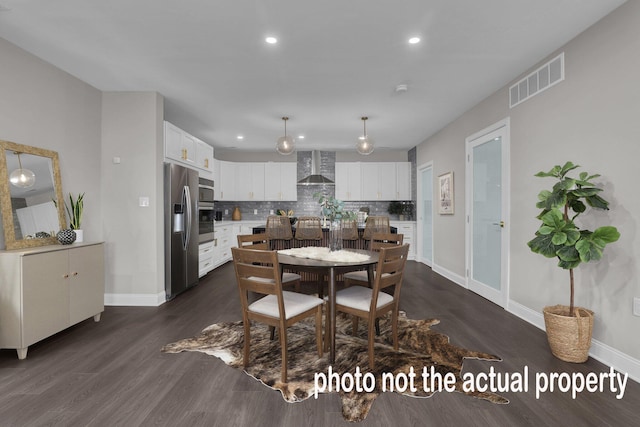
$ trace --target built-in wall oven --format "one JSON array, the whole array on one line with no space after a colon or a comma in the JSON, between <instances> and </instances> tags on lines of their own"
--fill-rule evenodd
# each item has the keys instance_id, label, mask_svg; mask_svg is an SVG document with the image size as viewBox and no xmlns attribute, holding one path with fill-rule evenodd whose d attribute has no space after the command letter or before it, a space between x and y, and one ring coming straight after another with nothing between
<instances>
[{"instance_id":1,"label":"built-in wall oven","mask_svg":"<svg viewBox=\"0 0 640 427\"><path fill-rule=\"evenodd\" d=\"M199 242L202 243L212 241L214 240L214 227L215 221L214 198L214 181L203 178L199 178L198 205L199 237Z\"/></svg>"}]
</instances>

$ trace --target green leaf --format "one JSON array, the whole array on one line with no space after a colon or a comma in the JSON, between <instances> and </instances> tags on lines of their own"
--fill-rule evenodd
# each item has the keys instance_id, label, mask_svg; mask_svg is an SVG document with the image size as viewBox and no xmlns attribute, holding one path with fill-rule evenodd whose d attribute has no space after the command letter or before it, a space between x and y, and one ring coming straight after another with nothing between
<instances>
[{"instance_id":1,"label":"green leaf","mask_svg":"<svg viewBox=\"0 0 640 427\"><path fill-rule=\"evenodd\" d=\"M558 192L564 190L569 190L575 187L575 180L569 178L565 178L553 185L553 190L554 192Z\"/></svg>"},{"instance_id":2,"label":"green leaf","mask_svg":"<svg viewBox=\"0 0 640 427\"><path fill-rule=\"evenodd\" d=\"M568 246L573 246L579 240L581 236L580 232L576 229L575 228L573 229L565 229L565 232L567 236L567 240L564 244Z\"/></svg>"},{"instance_id":3,"label":"green leaf","mask_svg":"<svg viewBox=\"0 0 640 427\"><path fill-rule=\"evenodd\" d=\"M555 229L555 227L551 227L546 225L542 225L537 232L538 234L543 235L547 235L552 233Z\"/></svg>"},{"instance_id":4,"label":"green leaf","mask_svg":"<svg viewBox=\"0 0 640 427\"><path fill-rule=\"evenodd\" d=\"M575 189L570 191L577 197L587 197L592 196L597 194L597 193L602 191L602 189L593 187L583 187Z\"/></svg>"},{"instance_id":5,"label":"green leaf","mask_svg":"<svg viewBox=\"0 0 640 427\"><path fill-rule=\"evenodd\" d=\"M552 234L552 241L551 239L552 244L557 245L564 245L567 240L567 235L563 232L556 232Z\"/></svg>"},{"instance_id":6,"label":"green leaf","mask_svg":"<svg viewBox=\"0 0 640 427\"><path fill-rule=\"evenodd\" d=\"M563 177L570 171L575 169L579 167L579 165L576 165L569 161L562 166L562 167L559 173L559 175Z\"/></svg>"},{"instance_id":7,"label":"green leaf","mask_svg":"<svg viewBox=\"0 0 640 427\"><path fill-rule=\"evenodd\" d=\"M590 239L585 239L583 238L576 243L575 247L579 253L582 262L588 262L594 260L599 260L602 256L602 247L597 245Z\"/></svg>"},{"instance_id":8,"label":"green leaf","mask_svg":"<svg viewBox=\"0 0 640 427\"><path fill-rule=\"evenodd\" d=\"M581 213L585 212L586 208L586 205L581 201L576 199L572 199L569 203L569 206L573 211L577 213Z\"/></svg>"},{"instance_id":9,"label":"green leaf","mask_svg":"<svg viewBox=\"0 0 640 427\"><path fill-rule=\"evenodd\" d=\"M579 259L575 261L565 261L561 259L559 259L558 266L566 270L573 269L579 266L581 262L581 260Z\"/></svg>"},{"instance_id":10,"label":"green leaf","mask_svg":"<svg viewBox=\"0 0 640 427\"><path fill-rule=\"evenodd\" d=\"M619 239L620 235L616 227L612 226L603 226L595 230L592 235L594 239L602 240L605 244L612 243Z\"/></svg>"},{"instance_id":11,"label":"green leaf","mask_svg":"<svg viewBox=\"0 0 640 427\"><path fill-rule=\"evenodd\" d=\"M541 254L546 257L551 258L556 257L557 246L552 243L552 237L549 235L539 235L527 243L530 248L533 252Z\"/></svg>"},{"instance_id":12,"label":"green leaf","mask_svg":"<svg viewBox=\"0 0 640 427\"><path fill-rule=\"evenodd\" d=\"M580 260L579 253L574 246L564 246L558 250L556 254L562 261L572 262Z\"/></svg>"},{"instance_id":13,"label":"green leaf","mask_svg":"<svg viewBox=\"0 0 640 427\"><path fill-rule=\"evenodd\" d=\"M541 219L544 225L551 226L555 228L562 228L558 226L563 219L562 213L557 209L550 209Z\"/></svg>"},{"instance_id":14,"label":"green leaf","mask_svg":"<svg viewBox=\"0 0 640 427\"><path fill-rule=\"evenodd\" d=\"M601 209L608 210L608 206L609 202L608 202L598 195L593 195L595 196L590 196L585 198L587 203L588 204L592 207Z\"/></svg>"}]
</instances>

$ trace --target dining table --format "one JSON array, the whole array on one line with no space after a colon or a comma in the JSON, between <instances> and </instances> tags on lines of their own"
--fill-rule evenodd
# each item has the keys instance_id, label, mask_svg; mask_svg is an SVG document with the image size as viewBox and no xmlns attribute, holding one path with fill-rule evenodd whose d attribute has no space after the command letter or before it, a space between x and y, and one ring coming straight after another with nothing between
<instances>
[{"instance_id":1,"label":"dining table","mask_svg":"<svg viewBox=\"0 0 640 427\"><path fill-rule=\"evenodd\" d=\"M336 274L366 269L370 286L374 276L374 267L379 259L379 253L362 249L350 249L333 252L327 256L328 251L315 251L304 248L295 248L291 249L278 251L278 258L281 273L283 269L310 272L319 274L323 278L328 275L327 309L326 320L329 337L329 361L332 365L335 361L336 309Z\"/></svg>"}]
</instances>

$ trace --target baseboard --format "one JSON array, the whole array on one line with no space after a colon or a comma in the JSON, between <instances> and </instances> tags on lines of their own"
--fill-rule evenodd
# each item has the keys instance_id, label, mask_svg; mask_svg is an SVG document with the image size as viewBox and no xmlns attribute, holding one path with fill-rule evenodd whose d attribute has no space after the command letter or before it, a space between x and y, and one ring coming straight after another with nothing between
<instances>
[{"instance_id":1,"label":"baseboard","mask_svg":"<svg viewBox=\"0 0 640 427\"><path fill-rule=\"evenodd\" d=\"M450 280L466 289L467 288L466 284L466 280L464 277L442 267L435 263L433 263L432 267L432 271L433 271Z\"/></svg>"},{"instance_id":2,"label":"baseboard","mask_svg":"<svg viewBox=\"0 0 640 427\"><path fill-rule=\"evenodd\" d=\"M612 367L617 371L624 373L628 373L630 378L637 382L640 382L640 360L636 359L625 354L614 348L595 339L592 339L592 343L589 354L590 356L608 366ZM514 301L510 300L506 310L544 331L546 330L544 323L544 315Z\"/></svg>"},{"instance_id":3,"label":"baseboard","mask_svg":"<svg viewBox=\"0 0 640 427\"><path fill-rule=\"evenodd\" d=\"M105 306L158 306L166 302L166 296L165 291L157 294L105 294L104 301Z\"/></svg>"}]
</instances>

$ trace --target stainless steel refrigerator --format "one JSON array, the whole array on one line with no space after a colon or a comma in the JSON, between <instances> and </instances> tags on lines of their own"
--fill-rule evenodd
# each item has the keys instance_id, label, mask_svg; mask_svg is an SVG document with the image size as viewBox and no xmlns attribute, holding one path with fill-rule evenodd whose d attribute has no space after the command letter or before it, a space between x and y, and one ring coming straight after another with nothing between
<instances>
[{"instance_id":1,"label":"stainless steel refrigerator","mask_svg":"<svg viewBox=\"0 0 640 427\"><path fill-rule=\"evenodd\" d=\"M172 299L177 295L198 283L198 258L199 254L197 208L198 186L198 172L175 164L164 164L165 225L165 287L167 299Z\"/></svg>"}]
</instances>

